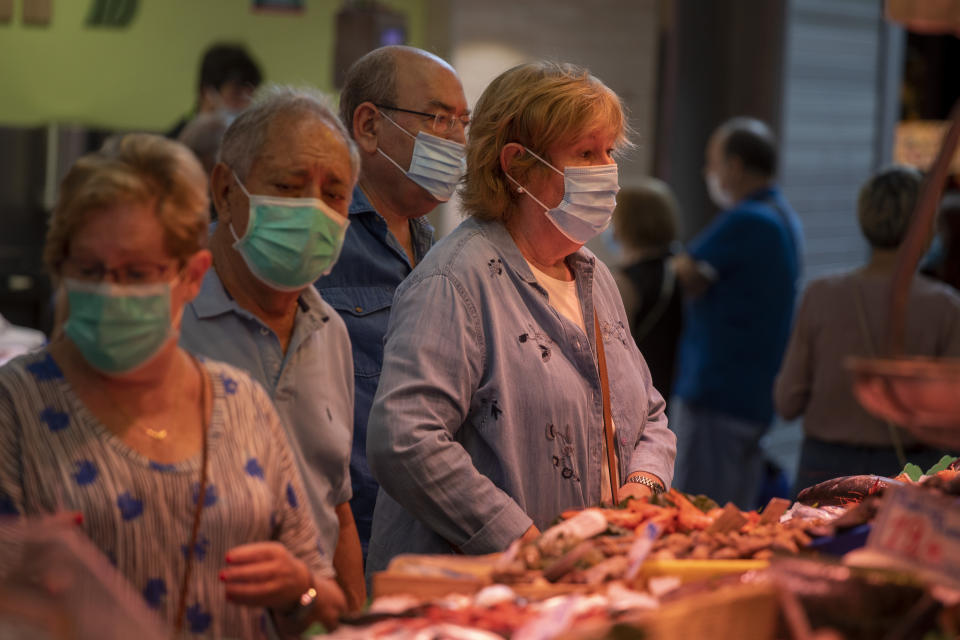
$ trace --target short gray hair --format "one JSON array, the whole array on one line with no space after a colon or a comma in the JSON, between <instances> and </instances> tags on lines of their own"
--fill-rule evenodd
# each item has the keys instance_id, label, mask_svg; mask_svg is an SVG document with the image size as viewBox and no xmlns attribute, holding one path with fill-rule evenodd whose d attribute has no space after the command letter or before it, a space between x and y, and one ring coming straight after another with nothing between
<instances>
[{"instance_id":1,"label":"short gray hair","mask_svg":"<svg viewBox=\"0 0 960 640\"><path fill-rule=\"evenodd\" d=\"M310 115L321 121L333 132L341 137L349 153L353 179L358 177L360 166L360 159L358 150L350 135L333 112L325 95L314 89L277 85L270 85L257 92L251 105L234 120L225 133L219 151L218 160L230 166L242 181L246 178L250 168L263 147L270 124L277 117L283 114Z\"/></svg>"},{"instance_id":2,"label":"short gray hair","mask_svg":"<svg viewBox=\"0 0 960 640\"><path fill-rule=\"evenodd\" d=\"M918 198L922 180L921 174L915 169L905 166L895 165L886 168L873 175L861 188L858 199L858 218L862 232L872 247L876 249L896 249L905 237Z\"/></svg>"},{"instance_id":3,"label":"short gray hair","mask_svg":"<svg viewBox=\"0 0 960 640\"><path fill-rule=\"evenodd\" d=\"M371 102L375 104L394 106L398 98L396 89L397 65L396 55L403 48L398 46L385 46L374 50L366 54L353 63L347 72L340 97L339 108L340 118L352 137L353 133L353 118L356 108L364 102Z\"/></svg>"}]
</instances>

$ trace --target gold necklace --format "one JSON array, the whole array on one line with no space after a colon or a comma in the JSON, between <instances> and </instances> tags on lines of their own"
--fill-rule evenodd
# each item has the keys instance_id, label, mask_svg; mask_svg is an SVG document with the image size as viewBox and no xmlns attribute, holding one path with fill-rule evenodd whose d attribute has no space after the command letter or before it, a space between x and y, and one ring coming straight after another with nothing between
<instances>
[{"instance_id":1,"label":"gold necklace","mask_svg":"<svg viewBox=\"0 0 960 640\"><path fill-rule=\"evenodd\" d=\"M167 437L168 433L166 429L155 430L145 426L144 430L147 436L156 440L163 440Z\"/></svg>"}]
</instances>

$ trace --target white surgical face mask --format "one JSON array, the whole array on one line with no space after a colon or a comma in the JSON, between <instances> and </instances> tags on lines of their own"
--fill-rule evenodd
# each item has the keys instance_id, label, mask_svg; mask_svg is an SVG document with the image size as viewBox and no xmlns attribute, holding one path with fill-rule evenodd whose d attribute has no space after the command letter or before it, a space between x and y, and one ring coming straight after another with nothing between
<instances>
[{"instance_id":1,"label":"white surgical face mask","mask_svg":"<svg viewBox=\"0 0 960 640\"><path fill-rule=\"evenodd\" d=\"M619 191L618 168L616 164L573 167L565 167L562 172L537 154L524 147L527 152L564 177L564 195L557 207L551 208L547 206L508 174L507 177L532 199L545 209L547 217L562 234L575 243L583 244L601 233L609 226L616 203L616 195Z\"/></svg>"},{"instance_id":2,"label":"white surgical face mask","mask_svg":"<svg viewBox=\"0 0 960 640\"><path fill-rule=\"evenodd\" d=\"M720 208L725 210L731 208L735 203L733 197L721 186L719 176L713 172L706 173L706 183L709 196L713 203Z\"/></svg>"},{"instance_id":3,"label":"white surgical face mask","mask_svg":"<svg viewBox=\"0 0 960 640\"><path fill-rule=\"evenodd\" d=\"M384 118L391 122L407 135L414 139L415 143L409 169L405 169L378 147L377 151L404 173L409 179L423 188L441 203L449 200L466 171L465 145L421 131L414 136L381 111Z\"/></svg>"}]
</instances>

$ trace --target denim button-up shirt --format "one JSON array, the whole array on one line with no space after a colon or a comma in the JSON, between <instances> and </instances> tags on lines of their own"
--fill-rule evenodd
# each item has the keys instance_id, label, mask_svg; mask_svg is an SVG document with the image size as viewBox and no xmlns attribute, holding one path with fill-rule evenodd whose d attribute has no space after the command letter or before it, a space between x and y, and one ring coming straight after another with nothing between
<instances>
[{"instance_id":1,"label":"denim button-up shirt","mask_svg":"<svg viewBox=\"0 0 960 640\"><path fill-rule=\"evenodd\" d=\"M366 454L367 420L379 380L383 359L383 341L387 331L392 301L396 288L412 270L407 254L388 228L385 220L378 214L358 186L354 190L349 211L350 225L347 230L341 254L331 273L316 282L316 287L323 297L340 315L348 330L353 351L355 397L352 453L350 460L350 473L353 491L351 506L364 554L369 541L374 507L379 486L370 471ZM424 218L413 218L410 225L415 258L420 261L433 244L433 229Z\"/></svg>"},{"instance_id":2,"label":"denim button-up shirt","mask_svg":"<svg viewBox=\"0 0 960 640\"><path fill-rule=\"evenodd\" d=\"M398 553L444 553L457 548L468 554L501 551L533 524L543 529L565 509L586 507L600 502L604 439L601 384L596 359L593 313L598 315L606 354L621 478L634 471L649 471L670 485L676 440L667 427L663 398L652 386L650 373L629 332L623 305L610 271L585 248L566 259L575 276L587 332L556 312L503 224L469 219L438 244L397 290L386 341L383 371L368 425L367 452L373 473L381 484L368 556L368 570L380 570Z\"/></svg>"},{"instance_id":3,"label":"denim button-up shirt","mask_svg":"<svg viewBox=\"0 0 960 640\"><path fill-rule=\"evenodd\" d=\"M215 270L211 268L206 274L200 294L184 309L180 344L189 351L242 368L266 389L274 403L289 438L319 532L324 553L330 558L334 556L339 534L339 523L335 507L350 500L351 492L348 470L353 421L353 380L349 338L340 317L309 287L300 295L292 336L285 354L276 334L251 312L238 305L224 288Z\"/></svg>"}]
</instances>

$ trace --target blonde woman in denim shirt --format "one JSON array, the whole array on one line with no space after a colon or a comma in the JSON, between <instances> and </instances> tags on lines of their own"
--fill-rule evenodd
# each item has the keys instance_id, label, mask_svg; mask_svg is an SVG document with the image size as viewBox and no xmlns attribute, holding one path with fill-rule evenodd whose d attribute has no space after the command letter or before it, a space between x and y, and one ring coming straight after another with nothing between
<instances>
[{"instance_id":1,"label":"blonde woman in denim shirt","mask_svg":"<svg viewBox=\"0 0 960 640\"><path fill-rule=\"evenodd\" d=\"M645 496L670 486L676 441L667 427L663 398L652 386L649 371L630 334L623 305L610 271L582 244L608 226L618 188L614 153L627 146L625 117L618 96L582 68L551 63L532 63L509 69L492 82L477 103L467 148L468 171L461 194L470 217L432 250L398 289L386 341L384 366L368 424L367 455L380 487L369 552L368 572L382 570L397 553L488 553L503 550L515 539L534 537L565 509L586 507L610 500L615 486L620 498ZM599 325L608 373L616 465L611 483L606 454L602 391L594 326Z\"/></svg>"}]
</instances>

